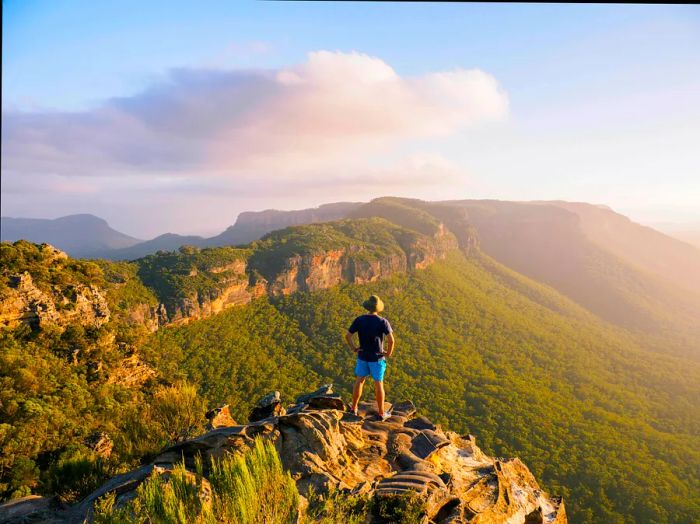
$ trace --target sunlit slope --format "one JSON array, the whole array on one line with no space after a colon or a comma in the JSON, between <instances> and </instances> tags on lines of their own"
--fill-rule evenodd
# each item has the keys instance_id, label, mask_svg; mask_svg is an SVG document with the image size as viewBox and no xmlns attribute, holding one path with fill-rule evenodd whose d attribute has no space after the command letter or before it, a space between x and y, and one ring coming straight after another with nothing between
<instances>
[{"instance_id":1,"label":"sunlit slope","mask_svg":"<svg viewBox=\"0 0 700 524\"><path fill-rule=\"evenodd\" d=\"M574 212L580 219L581 228L588 238L631 264L655 275L685 290L700 293L700 250L693 246L654 229L634 222L628 218L606 207L586 203L553 201L549 204Z\"/></svg>"},{"instance_id":2,"label":"sunlit slope","mask_svg":"<svg viewBox=\"0 0 700 524\"><path fill-rule=\"evenodd\" d=\"M638 334L645 345L659 352L700 358L700 296L689 289L683 289L654 273L621 257L589 238L583 229L580 217L575 213L547 203L539 204L492 201L461 201L441 204L458 208L466 213L468 223L476 229L481 250L512 269L533 279L553 287L603 319L629 329ZM665 253L660 251L657 258L664 259Z\"/></svg>"},{"instance_id":3,"label":"sunlit slope","mask_svg":"<svg viewBox=\"0 0 700 524\"><path fill-rule=\"evenodd\" d=\"M211 402L231 401L238 417L244 417L258 394L280 386L287 397L319 381L333 381L348 396L352 377L353 355L341 344L341 334L359 310L358 303L370 292L379 293L387 303L386 314L396 330L399 347L386 375L390 400L412 398L434 418L458 430L475 433L485 448L497 455L521 457L548 489L565 495L572 522L688 522L700 517L700 483L695 473L700 467L700 368L693 362L660 356L640 348L624 330L605 323L550 288L536 284L484 256L466 258L456 251L447 261L436 262L427 269L365 286L348 285L314 293L297 293L272 303L262 300L203 321L158 332L147 347L156 365L194 379Z\"/></svg>"}]
</instances>

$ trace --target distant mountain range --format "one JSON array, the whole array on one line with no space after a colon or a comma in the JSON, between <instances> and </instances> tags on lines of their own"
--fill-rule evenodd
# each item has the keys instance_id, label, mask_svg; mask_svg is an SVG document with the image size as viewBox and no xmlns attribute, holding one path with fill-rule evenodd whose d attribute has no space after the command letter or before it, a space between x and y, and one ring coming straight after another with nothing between
<instances>
[{"instance_id":1,"label":"distant mountain range","mask_svg":"<svg viewBox=\"0 0 700 524\"><path fill-rule=\"evenodd\" d=\"M59 248L75 257L88 258L110 258L109 253L141 244L143 240L135 238L115 230L105 220L90 214L77 214L54 219L44 219L1 217L0 222L0 239L4 241L14 241L22 239L38 243L48 243Z\"/></svg>"},{"instance_id":2,"label":"distant mountain range","mask_svg":"<svg viewBox=\"0 0 700 524\"><path fill-rule=\"evenodd\" d=\"M469 200L434 202L386 197L366 203L343 202L326 204L316 208L288 211L271 210L241 213L234 224L218 235L209 238L167 234L143 242L114 230L102 219L89 215L75 215L52 220L2 218L2 240L12 241L22 238L35 242L48 242L75 257L133 260L162 251L171 252L187 244L200 248L247 244L271 232L289 227L343 219L379 216L426 234L433 234L437 218L456 234L461 243L478 242L481 250L501 263L528 277L553 287L600 317L618 325L655 334L658 350L685 353L690 346L677 334L700 332L694 310L700 296L700 250L649 227L640 225L604 206L560 201L518 202L490 200Z\"/></svg>"},{"instance_id":3,"label":"distant mountain range","mask_svg":"<svg viewBox=\"0 0 700 524\"><path fill-rule=\"evenodd\" d=\"M79 214L53 219L42 219L1 217L0 240L12 242L21 239L39 243L48 243L77 258L104 258L114 260L131 260L161 251L173 251L184 245L192 245L198 247L212 247L247 244L274 230L286 227L342 219L363 203L341 202L327 204L314 208L290 211L269 210L241 213L234 224L218 235L208 238L167 233L146 241L134 238L112 229L105 220L90 214Z\"/></svg>"},{"instance_id":4,"label":"distant mountain range","mask_svg":"<svg viewBox=\"0 0 700 524\"><path fill-rule=\"evenodd\" d=\"M191 247L147 255L128 262L74 260L46 245L23 242L2 245L3 262L0 274L0 326L6 326L0 369L4 396L19 401L2 409L5 447L14 450L0 476L0 498L12 496L18 487L50 496L68 489L72 467L59 467L80 449L91 454L86 436L105 433L115 442L110 460L125 467L161 451L163 442L183 434L155 409L161 404L168 415L176 403L186 409L195 401L169 386L185 378L208 406L229 405L236 420L246 420L257 399L274 387L287 399L329 382L347 399L353 386L352 358L339 337L368 294L380 294L398 337L398 355L390 362L391 399L412 398L435 421L478 436L494 456L521 456L544 483L566 497L570 522L698 522L700 441L700 250L602 207L583 203L470 200L431 202L385 196L364 204L342 203L293 212L273 211L243 214L230 229L210 239L172 235L107 251L113 254L196 243L251 243L238 247ZM490 500L517 498L509 487L483 482L477 494ZM441 455L446 464L460 457Z\"/></svg>"}]
</instances>

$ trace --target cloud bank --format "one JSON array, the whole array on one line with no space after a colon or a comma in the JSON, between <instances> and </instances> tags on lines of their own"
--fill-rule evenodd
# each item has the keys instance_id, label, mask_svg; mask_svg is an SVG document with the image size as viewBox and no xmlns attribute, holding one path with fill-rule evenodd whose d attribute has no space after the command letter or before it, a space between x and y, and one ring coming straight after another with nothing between
<instances>
[{"instance_id":1,"label":"cloud bank","mask_svg":"<svg viewBox=\"0 0 700 524\"><path fill-rule=\"evenodd\" d=\"M273 70L178 69L170 71L163 80L132 96L110 99L94 108L80 112L3 112L2 161L4 202L16 213L14 202L27 204L43 190L42 205L61 195L72 195L70 201L113 197L137 204L144 192L172 193L174 202L199 195L261 197L277 193L289 200L294 187L311 190L317 200L333 199L339 187L350 190L355 198L367 198L369 189L380 191L400 183L405 190L456 177L459 170L435 154L406 149L425 140L447 135L468 127L508 117L508 97L491 75L476 69L461 69L403 77L381 59L358 53L319 51L310 53L304 63ZM287 208L303 204L290 201Z\"/></svg>"},{"instance_id":2,"label":"cloud bank","mask_svg":"<svg viewBox=\"0 0 700 524\"><path fill-rule=\"evenodd\" d=\"M384 61L364 54L320 51L309 54L304 64L272 71L236 71L183 69L171 71L165 81L131 97L111 99L94 109L78 113L54 112L33 113L9 112L3 114L3 169L21 173L46 173L68 175L101 175L136 172L140 174L221 173L260 168L285 170L289 161L318 165L358 149L376 150L403 139L435 136L477 123L502 118L507 114L507 98L493 77L479 70L458 70L402 78Z\"/></svg>"}]
</instances>

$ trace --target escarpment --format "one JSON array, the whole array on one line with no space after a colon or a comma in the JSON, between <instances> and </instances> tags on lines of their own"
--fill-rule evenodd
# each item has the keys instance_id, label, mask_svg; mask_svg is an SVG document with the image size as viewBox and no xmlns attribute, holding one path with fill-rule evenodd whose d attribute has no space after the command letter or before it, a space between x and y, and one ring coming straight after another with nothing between
<instances>
[{"instance_id":1,"label":"escarpment","mask_svg":"<svg viewBox=\"0 0 700 524\"><path fill-rule=\"evenodd\" d=\"M286 295L298 291L313 292L343 283L362 284L389 277L394 274L425 268L435 261L444 258L450 250L457 248L457 242L449 231L443 227L433 237L423 236L412 236L406 239L399 238L394 249L383 251L372 245L352 245L336 249L321 250L292 256L286 259L281 270L271 276L267 289L268 294L272 296Z\"/></svg>"},{"instance_id":2,"label":"escarpment","mask_svg":"<svg viewBox=\"0 0 700 524\"><path fill-rule=\"evenodd\" d=\"M10 277L8 286L0 306L0 324L10 327L15 326L22 322L35 327L46 327L50 325L64 326L71 323L75 323L87 327L100 327L110 320L110 311L103 292L97 287L78 284L72 285L63 290L57 289L46 292L36 286L31 276L27 271Z\"/></svg>"},{"instance_id":3,"label":"escarpment","mask_svg":"<svg viewBox=\"0 0 700 524\"><path fill-rule=\"evenodd\" d=\"M313 292L345 283L360 284L372 282L397 274L426 268L435 261L444 258L451 250L459 248L458 239L442 223L426 234L403 228L380 218L347 220L288 228L274 232L244 248L229 247L200 249L192 246L183 247L177 252L155 254L136 261L139 266L139 276L148 287L154 290L162 304L159 315L164 324L179 324L210 316L232 306L243 305L260 296L280 297L297 292Z\"/></svg>"},{"instance_id":4,"label":"escarpment","mask_svg":"<svg viewBox=\"0 0 700 524\"><path fill-rule=\"evenodd\" d=\"M42 280L37 288L30 273L8 268L3 272L5 284L0 305L0 323L13 326L23 322L34 327L47 324L65 325L72 323L98 328L110 321L110 300L105 293L119 296L118 288L125 288L127 296L133 280L144 287L156 300L130 301L128 308L119 307L120 314L127 323L143 325L149 332L165 325L180 324L212 316L230 307L243 305L260 296L279 297L298 292L315 292L344 283L357 284L370 283L397 274L424 269L437 260L443 259L451 250L460 249L469 252L472 237L464 218L446 215L444 223L422 209L412 209L390 199L380 199L359 208L353 207L357 216L349 219L291 227L273 232L245 247L221 247L203 248L184 246L173 252L159 252L128 263L80 262L95 273L94 277L62 278L74 262L66 254L46 245L37 269Z\"/></svg>"},{"instance_id":5,"label":"escarpment","mask_svg":"<svg viewBox=\"0 0 700 524\"><path fill-rule=\"evenodd\" d=\"M302 497L307 496L311 491L322 494L334 489L346 494L362 494L377 502L390 501L409 495L416 496L423 508L420 522L440 524L478 524L516 523L565 524L567 520L563 499L549 495L541 489L531 472L520 460L493 458L482 452L472 435L464 436L441 428L419 414L412 402L406 401L393 406L392 416L386 421L379 421L370 403L360 403L359 417L348 413L342 399L332 391L332 385L325 385L316 391L299 397L295 403L283 406L278 392L264 396L253 411L253 421L239 426L229 417L214 429L196 438L179 443L165 449L148 464L138 469L115 477L72 507L57 509L46 499L29 498L0 507L0 514L12 512L8 523L46 520L57 523L90 522L94 504L101 497L114 492L117 507L128 502L142 482L151 476L161 476L166 482L175 465L181 462L194 473L196 460L203 459L205 478L211 460L246 451L259 438L273 442L284 467L291 475ZM388 518L371 514L369 522L392 522Z\"/></svg>"}]
</instances>

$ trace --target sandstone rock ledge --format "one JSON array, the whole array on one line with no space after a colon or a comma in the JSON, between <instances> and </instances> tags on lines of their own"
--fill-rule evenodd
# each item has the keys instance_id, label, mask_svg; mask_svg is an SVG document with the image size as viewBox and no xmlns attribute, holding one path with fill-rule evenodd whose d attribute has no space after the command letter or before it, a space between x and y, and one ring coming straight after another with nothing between
<instances>
[{"instance_id":1,"label":"sandstone rock ledge","mask_svg":"<svg viewBox=\"0 0 700 524\"><path fill-rule=\"evenodd\" d=\"M21 501L14 501L11 522L89 522L94 501L108 492L115 492L118 503L129 499L138 485L151 474L165 474L184 457L186 467L194 469L194 457L201 453L207 464L210 458L247 449L259 437L273 441L285 467L290 471L302 495L312 486L317 492L333 487L353 493L367 493L374 497L391 497L412 491L424 494L428 502L428 514L424 522L443 524L537 523L560 524L567 522L563 501L543 492L526 466L518 459L497 459L485 455L476 444L473 436L462 436L442 429L416 413L416 408L410 401L394 405L391 418L383 422L379 421L370 403L361 403L359 417L348 413L340 396L333 393L331 385L325 385L315 392L300 396L295 403L283 409L278 392L265 396L251 414L254 421L247 424L216 428L197 438L177 444L163 451L151 464L112 479L75 506L61 510L51 509L50 504L33 499L27 501L28 512L22 511ZM0 520L5 509L0 505Z\"/></svg>"}]
</instances>

